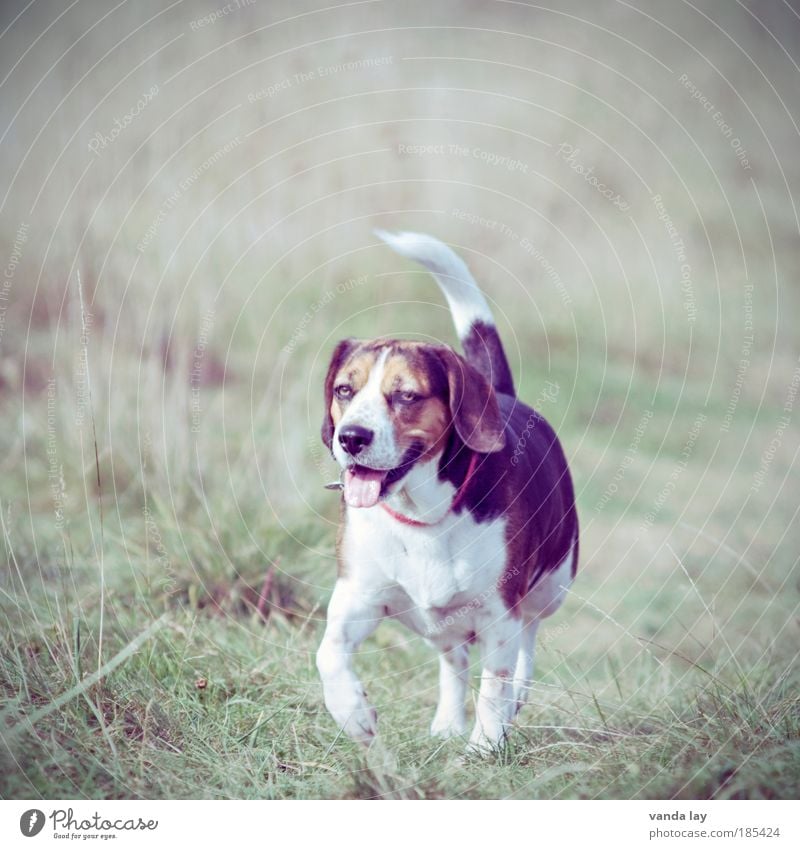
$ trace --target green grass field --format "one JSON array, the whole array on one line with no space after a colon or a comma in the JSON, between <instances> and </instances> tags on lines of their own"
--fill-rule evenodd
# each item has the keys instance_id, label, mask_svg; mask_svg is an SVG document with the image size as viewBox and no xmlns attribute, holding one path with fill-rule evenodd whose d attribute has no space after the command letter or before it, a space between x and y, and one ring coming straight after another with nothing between
<instances>
[{"instance_id":1,"label":"green grass field","mask_svg":"<svg viewBox=\"0 0 800 849\"><path fill-rule=\"evenodd\" d=\"M0 798L793 798L800 781L798 360L797 74L798 17L778 3L753 14L713 1L696 13L675 7L574 4L554 12L510 4L358 4L315 13L313 4L256 3L200 25L204 10L151 2L112 11L98 3L66 12L49 3L16 20L2 10L0 45L2 161L0 168L0 514L4 563L0 580ZM557 428L572 466L582 526L580 574L565 605L540 631L535 687L504 753L463 759L463 742L429 739L439 670L433 651L396 623L384 623L361 651L356 665L379 712L380 740L367 752L340 736L324 708L314 659L333 582L337 496L321 487L336 473L319 440L322 378L332 346L343 336L399 335L455 341L434 281L377 243L375 226L431 232L460 251L492 301L523 400L558 387L539 408Z\"/></svg>"}]
</instances>

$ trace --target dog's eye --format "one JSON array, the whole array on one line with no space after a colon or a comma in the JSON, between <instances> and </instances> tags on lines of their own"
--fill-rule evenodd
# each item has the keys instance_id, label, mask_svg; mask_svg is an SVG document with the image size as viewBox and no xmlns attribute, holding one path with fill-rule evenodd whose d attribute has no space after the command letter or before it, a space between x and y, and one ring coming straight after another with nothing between
<instances>
[{"instance_id":1,"label":"dog's eye","mask_svg":"<svg viewBox=\"0 0 800 849\"><path fill-rule=\"evenodd\" d=\"M337 399L344 401L351 399L353 395L353 391L352 387L346 384L342 384L335 387L334 392Z\"/></svg>"},{"instance_id":2,"label":"dog's eye","mask_svg":"<svg viewBox=\"0 0 800 849\"><path fill-rule=\"evenodd\" d=\"M392 394L392 403L406 405L411 404L418 400L419 396L413 391L399 391Z\"/></svg>"}]
</instances>

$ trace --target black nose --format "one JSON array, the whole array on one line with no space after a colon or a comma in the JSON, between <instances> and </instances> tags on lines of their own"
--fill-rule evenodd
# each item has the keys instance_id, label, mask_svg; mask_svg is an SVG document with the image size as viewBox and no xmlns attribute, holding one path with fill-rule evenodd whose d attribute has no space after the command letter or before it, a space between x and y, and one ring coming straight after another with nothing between
<instances>
[{"instance_id":1,"label":"black nose","mask_svg":"<svg viewBox=\"0 0 800 849\"><path fill-rule=\"evenodd\" d=\"M340 432L338 438L341 445L346 452L352 456L356 456L372 442L374 435L373 431L358 425L351 425L343 428Z\"/></svg>"}]
</instances>

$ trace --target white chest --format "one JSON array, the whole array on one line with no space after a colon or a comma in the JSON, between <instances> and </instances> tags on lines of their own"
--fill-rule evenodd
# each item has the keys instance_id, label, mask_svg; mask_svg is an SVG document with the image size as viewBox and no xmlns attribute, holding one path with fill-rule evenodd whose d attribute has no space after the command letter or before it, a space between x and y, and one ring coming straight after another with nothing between
<instances>
[{"instance_id":1,"label":"white chest","mask_svg":"<svg viewBox=\"0 0 800 849\"><path fill-rule=\"evenodd\" d=\"M401 589L421 614L435 609L439 611L466 604L481 604L495 594L498 581L505 567L504 519L482 524L475 523L469 514L449 515L440 523L427 527L416 527L402 524L379 508L366 510L349 510L346 522L343 550L346 570L362 585L376 592L384 591L390 596L395 589Z\"/></svg>"}]
</instances>

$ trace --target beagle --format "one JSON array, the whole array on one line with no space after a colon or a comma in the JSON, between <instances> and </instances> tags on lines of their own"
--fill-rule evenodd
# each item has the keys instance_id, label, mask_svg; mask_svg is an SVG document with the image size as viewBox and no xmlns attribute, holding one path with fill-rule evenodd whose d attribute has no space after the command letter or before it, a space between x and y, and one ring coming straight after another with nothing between
<instances>
[{"instance_id":1,"label":"beagle","mask_svg":"<svg viewBox=\"0 0 800 849\"><path fill-rule=\"evenodd\" d=\"M377 733L377 716L352 665L355 651L385 617L400 620L439 653L439 698L430 733L442 737L467 735L466 698L470 644L477 643L481 652L482 676L468 750L483 752L500 749L531 685L536 633L542 619L557 611L576 572L578 557L578 520L569 468L556 434L542 416L516 398L512 375L490 309L464 262L447 246L426 234L377 232L397 252L420 263L432 273L447 300L465 356L444 345L392 339L342 341L335 347L325 381L322 438L342 470L341 522L337 542L338 577L328 610L327 627L316 657L327 708L339 727L353 739L368 744Z\"/></svg>"}]
</instances>

